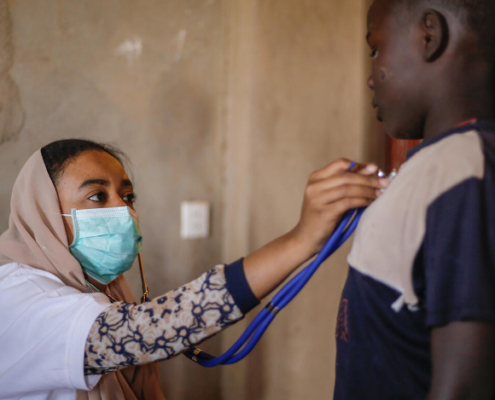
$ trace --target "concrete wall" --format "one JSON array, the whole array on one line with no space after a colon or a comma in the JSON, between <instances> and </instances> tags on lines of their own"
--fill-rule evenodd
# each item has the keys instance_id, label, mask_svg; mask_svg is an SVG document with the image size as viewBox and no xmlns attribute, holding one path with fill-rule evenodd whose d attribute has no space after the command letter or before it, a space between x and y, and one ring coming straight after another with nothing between
<instances>
[{"instance_id":1,"label":"concrete wall","mask_svg":"<svg viewBox=\"0 0 495 400\"><path fill-rule=\"evenodd\" d=\"M15 177L29 155L39 147L58 138L80 137L115 143L129 154L139 197L137 205L145 237L144 254L152 295L158 295L192 279L219 262L230 262L292 228L297 221L308 173L343 155L355 159L380 159L380 141L365 135L369 121L365 83L365 0L145 0L48 0L27 2L0 0L0 103L9 107L0 107L0 231L7 227L9 196ZM342 250L322 269L301 296L281 314L252 356L236 366L205 370L181 357L161 364L163 383L169 400L216 399L232 400L331 399L334 375L334 323L346 267L346 249ZM179 203L191 199L207 199L213 206L212 236L207 240L182 241L179 237ZM217 353L231 344L248 322L249 318L201 347ZM127 275L137 296L140 292L140 282L136 269Z\"/></svg>"},{"instance_id":2,"label":"concrete wall","mask_svg":"<svg viewBox=\"0 0 495 400\"><path fill-rule=\"evenodd\" d=\"M235 153L236 146L249 156L243 162L244 173L232 193L240 190L249 199L232 219L242 221L244 235L240 235L236 244L250 251L292 228L298 220L304 187L310 172L341 156L357 159L364 158L365 106L365 6L361 1L276 0L250 2L237 10L241 16L236 26L243 32L236 37L243 52L238 58L247 58L250 79L247 85L249 103L240 105L248 116L239 118L250 126L240 133L245 137L232 140L228 151ZM273 400L302 399L332 399L334 377L334 333L336 314L343 282L347 273L347 246L320 270L305 290L277 319L256 349L244 363L223 370L223 394L225 399ZM232 343L238 333L227 332L225 342ZM235 234L236 227L233 223L229 238Z\"/></svg>"},{"instance_id":3,"label":"concrete wall","mask_svg":"<svg viewBox=\"0 0 495 400\"><path fill-rule=\"evenodd\" d=\"M70 137L89 138L116 144L131 157L138 198L137 206L145 238L143 255L147 268L152 295L158 295L193 279L222 260L221 253L222 138L219 127L224 56L223 43L223 2L218 0L149 0L145 1L43 0L11 3L10 10L12 23L14 64L10 71L13 81L17 82L26 119L21 133L0 147L2 185L0 195L1 212L0 223L2 230L7 224L7 206L15 176L28 156L38 148L52 140ZM162 365L163 383L169 399L193 399L197 390L201 390L203 399L217 399L220 385L220 370L202 370L181 356ZM213 204L212 237L202 241L182 241L179 237L179 209L181 201L196 198L208 200ZM140 283L136 268L130 275L135 293L140 294ZM219 349L218 340L210 345L213 352Z\"/></svg>"}]
</instances>

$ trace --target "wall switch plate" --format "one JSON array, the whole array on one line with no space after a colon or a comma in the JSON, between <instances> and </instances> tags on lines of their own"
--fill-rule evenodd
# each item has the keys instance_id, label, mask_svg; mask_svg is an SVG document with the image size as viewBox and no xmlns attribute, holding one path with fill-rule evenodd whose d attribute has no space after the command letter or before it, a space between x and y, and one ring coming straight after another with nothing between
<instances>
[{"instance_id":1,"label":"wall switch plate","mask_svg":"<svg viewBox=\"0 0 495 400\"><path fill-rule=\"evenodd\" d=\"M181 239L189 239L206 238L209 236L210 210L210 204L205 201L193 201L189 202L181 202Z\"/></svg>"}]
</instances>

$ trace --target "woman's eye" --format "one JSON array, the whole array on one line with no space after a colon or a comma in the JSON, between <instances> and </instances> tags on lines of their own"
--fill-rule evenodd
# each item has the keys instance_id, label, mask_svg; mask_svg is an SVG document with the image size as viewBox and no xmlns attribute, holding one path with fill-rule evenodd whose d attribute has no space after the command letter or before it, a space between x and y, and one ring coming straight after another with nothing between
<instances>
[{"instance_id":1,"label":"woman's eye","mask_svg":"<svg viewBox=\"0 0 495 400\"><path fill-rule=\"evenodd\" d=\"M134 194L134 192L123 197L123 199L125 202L129 202L134 203L137 199L137 195Z\"/></svg>"},{"instance_id":2,"label":"woman's eye","mask_svg":"<svg viewBox=\"0 0 495 400\"><path fill-rule=\"evenodd\" d=\"M100 192L93 195L89 198L89 200L95 202L99 202L103 201L105 196L103 192Z\"/></svg>"},{"instance_id":3,"label":"woman's eye","mask_svg":"<svg viewBox=\"0 0 495 400\"><path fill-rule=\"evenodd\" d=\"M378 55L378 50L375 49L374 51L373 49L370 55L371 58L376 58Z\"/></svg>"}]
</instances>

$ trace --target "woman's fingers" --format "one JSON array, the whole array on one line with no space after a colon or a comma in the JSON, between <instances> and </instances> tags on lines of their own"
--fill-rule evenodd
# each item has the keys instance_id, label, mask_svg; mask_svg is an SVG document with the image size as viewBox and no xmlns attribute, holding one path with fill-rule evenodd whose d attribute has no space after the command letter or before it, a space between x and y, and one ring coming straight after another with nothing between
<instances>
[{"instance_id":1,"label":"woman's fingers","mask_svg":"<svg viewBox=\"0 0 495 400\"><path fill-rule=\"evenodd\" d=\"M340 186L324 192L314 199L315 203L321 206L324 206L341 200L345 198L361 198L369 200L373 200L377 198L381 195L381 191L371 186L363 185L344 184Z\"/></svg>"},{"instance_id":2,"label":"woman's fingers","mask_svg":"<svg viewBox=\"0 0 495 400\"><path fill-rule=\"evenodd\" d=\"M327 179L317 181L308 184L306 191L306 195L310 197L316 196L326 191L345 185L359 185L372 187L376 189L382 189L388 187L388 180L384 178L380 178L375 175L363 175L351 172L345 172Z\"/></svg>"},{"instance_id":3,"label":"woman's fingers","mask_svg":"<svg viewBox=\"0 0 495 400\"><path fill-rule=\"evenodd\" d=\"M313 173L310 177L306 190L300 220L293 233L299 242L304 244L314 252L319 251L328 237L333 231L344 213L349 210L368 206L381 195L381 189L388 187L388 179L377 177L378 167L373 164L358 164L346 159L340 159Z\"/></svg>"},{"instance_id":4,"label":"woman's fingers","mask_svg":"<svg viewBox=\"0 0 495 400\"><path fill-rule=\"evenodd\" d=\"M336 211L341 214L343 214L348 211L353 209L365 207L369 206L373 201L372 199L363 198L359 197L346 197L330 204L326 206L333 211L332 212Z\"/></svg>"},{"instance_id":5,"label":"woman's fingers","mask_svg":"<svg viewBox=\"0 0 495 400\"><path fill-rule=\"evenodd\" d=\"M345 172L352 172L363 175L373 175L378 171L378 167L374 164L354 163L353 167L353 162L345 158L340 159L335 161L323 168L314 172L311 175L309 181L313 182L329 178L337 174Z\"/></svg>"},{"instance_id":6,"label":"woman's fingers","mask_svg":"<svg viewBox=\"0 0 495 400\"><path fill-rule=\"evenodd\" d=\"M362 175L373 175L377 173L379 169L377 165L373 164L359 164L351 171Z\"/></svg>"},{"instance_id":7,"label":"woman's fingers","mask_svg":"<svg viewBox=\"0 0 495 400\"><path fill-rule=\"evenodd\" d=\"M353 161L343 158L340 159L335 161L323 168L314 172L310 176L309 181L314 182L331 177L332 176L349 170Z\"/></svg>"}]
</instances>

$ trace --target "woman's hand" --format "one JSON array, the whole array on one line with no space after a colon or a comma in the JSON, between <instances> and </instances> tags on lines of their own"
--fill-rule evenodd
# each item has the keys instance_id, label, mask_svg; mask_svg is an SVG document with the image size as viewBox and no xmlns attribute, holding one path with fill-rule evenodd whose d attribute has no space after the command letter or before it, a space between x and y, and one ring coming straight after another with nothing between
<instances>
[{"instance_id":1,"label":"woman's hand","mask_svg":"<svg viewBox=\"0 0 495 400\"><path fill-rule=\"evenodd\" d=\"M319 252L340 221L344 213L349 210L368 206L373 201L382 194L381 189L386 188L389 180L376 176L377 166L372 164L357 164L350 172L351 161L344 159L340 159L311 174L306 188L300 221L291 233L293 237L302 247L307 249L308 258Z\"/></svg>"},{"instance_id":2,"label":"woman's hand","mask_svg":"<svg viewBox=\"0 0 495 400\"><path fill-rule=\"evenodd\" d=\"M255 296L260 299L267 295L298 267L317 253L334 230L345 212L351 209L367 206L381 194L380 190L388 185L387 179L379 179L376 174L378 168L374 165L357 164L350 172L351 160L340 159L311 175L306 189L300 221L294 229L251 254L244 259L244 269L247 280Z\"/></svg>"}]
</instances>

